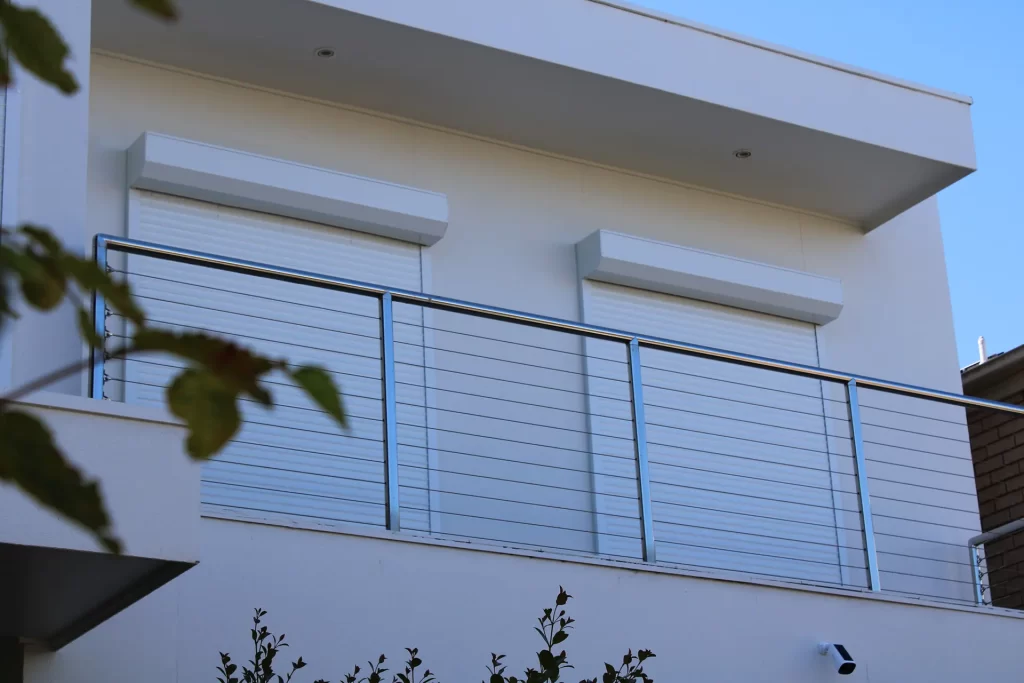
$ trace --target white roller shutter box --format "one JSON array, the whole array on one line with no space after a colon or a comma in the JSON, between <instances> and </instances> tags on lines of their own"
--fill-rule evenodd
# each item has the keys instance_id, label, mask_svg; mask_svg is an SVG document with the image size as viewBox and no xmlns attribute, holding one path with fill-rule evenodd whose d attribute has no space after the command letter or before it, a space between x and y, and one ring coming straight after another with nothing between
<instances>
[{"instance_id":1,"label":"white roller shutter box","mask_svg":"<svg viewBox=\"0 0 1024 683\"><path fill-rule=\"evenodd\" d=\"M130 280L151 320L174 328L207 330L235 338L261 352L297 364L318 364L330 370L343 393L351 424L346 434L283 377L271 377L271 389L278 406L270 412L248 401L244 406L245 424L235 440L203 468L202 499L205 514L265 520L278 523L325 526L348 523L384 525L384 510L380 348L378 299L131 255L126 261ZM128 236L145 241L412 290L421 289L420 249L417 245L306 222L133 189L130 199ZM399 412L399 441L425 444L422 314L412 307L396 307L395 326ZM107 394L122 390L126 402L162 405L164 386L175 370L166 359L144 358L110 369L117 379L108 383ZM429 510L425 462L402 473L415 488L419 509ZM428 529L428 512L402 514L405 528ZM405 457L416 458L420 448Z\"/></svg>"},{"instance_id":2,"label":"white roller shutter box","mask_svg":"<svg viewBox=\"0 0 1024 683\"><path fill-rule=\"evenodd\" d=\"M819 381L644 348L641 352L657 560L705 569L732 570L787 579L863 585L861 574L841 568L850 562L841 546L858 543L857 533L840 532L837 527L858 527L856 515L837 513L836 507L857 511L857 497L839 492L842 479L834 470L842 465L835 451L843 439L826 437L826 409ZM815 328L811 324L700 301L597 282L581 282L584 317L588 323L809 365L818 365ZM629 406L607 397L615 387L594 372L609 356L606 342L587 341L597 519L600 532L614 534L620 516L635 515L636 506L624 496L636 494L635 466L621 440L601 436L619 429L629 414ZM615 552L616 537L608 534L599 540L602 551ZM858 557L851 564L864 566Z\"/></svg>"}]
</instances>

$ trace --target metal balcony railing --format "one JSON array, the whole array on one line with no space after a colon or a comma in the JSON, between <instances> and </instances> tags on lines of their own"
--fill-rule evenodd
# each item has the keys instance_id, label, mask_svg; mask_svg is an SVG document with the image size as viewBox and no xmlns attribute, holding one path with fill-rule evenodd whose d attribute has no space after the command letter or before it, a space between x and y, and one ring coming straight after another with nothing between
<instances>
[{"instance_id":1,"label":"metal balcony railing","mask_svg":"<svg viewBox=\"0 0 1024 683\"><path fill-rule=\"evenodd\" d=\"M755 577L964 603L981 602L985 577L978 564L978 512L964 407L1024 414L1022 407L809 366L184 249L101 235L95 240L98 263L129 281L153 323L181 329L199 329L236 338L267 354L326 367L342 387L351 424L344 434L281 378L268 379L278 405L272 412L246 403L246 423L235 441L203 469L203 506L208 515L326 528L365 525L465 542L678 567L722 576ZM92 361L92 397L157 404L176 364L161 356L114 360L98 349ZM129 325L97 298L94 303L96 331L112 341L129 334Z\"/></svg>"},{"instance_id":2,"label":"metal balcony railing","mask_svg":"<svg viewBox=\"0 0 1024 683\"><path fill-rule=\"evenodd\" d=\"M1024 519L1018 519L973 537L968 542L968 546L973 573L976 578L975 585L975 602L980 605L1010 606L1020 609L1020 598L1024 584L1021 568L1024 563L1021 543L1024 539L1019 532L1024 531Z\"/></svg>"}]
</instances>

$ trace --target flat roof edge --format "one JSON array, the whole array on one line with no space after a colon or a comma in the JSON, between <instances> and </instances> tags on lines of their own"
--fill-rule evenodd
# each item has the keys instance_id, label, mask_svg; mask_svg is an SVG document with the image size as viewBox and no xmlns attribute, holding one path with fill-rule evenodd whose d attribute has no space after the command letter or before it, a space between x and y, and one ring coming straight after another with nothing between
<instances>
[{"instance_id":1,"label":"flat roof edge","mask_svg":"<svg viewBox=\"0 0 1024 683\"><path fill-rule=\"evenodd\" d=\"M692 21L663 12L619 0L586 0L589 2L715 36L728 40L846 73L902 88L972 106L974 101L972 97L920 84L797 50Z\"/></svg>"}]
</instances>

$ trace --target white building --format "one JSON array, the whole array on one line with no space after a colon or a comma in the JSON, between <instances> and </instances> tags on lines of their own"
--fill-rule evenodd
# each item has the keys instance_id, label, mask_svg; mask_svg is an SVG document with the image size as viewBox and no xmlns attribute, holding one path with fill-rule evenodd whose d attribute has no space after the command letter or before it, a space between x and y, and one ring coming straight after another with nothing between
<instances>
[{"instance_id":1,"label":"white building","mask_svg":"<svg viewBox=\"0 0 1024 683\"><path fill-rule=\"evenodd\" d=\"M82 93L68 100L26 77L6 97L2 221L44 223L85 253L98 238L111 269L127 273L153 320L232 334L266 352L336 371L352 420L344 435L288 388L275 386L276 411L249 411L246 429L218 459L200 468L183 456L182 431L162 408L162 386L172 371L157 358L105 363L30 400L82 468L100 478L128 554L114 558L7 487L0 490L0 637L28 683L213 680L219 651L247 654L250 609L262 606L311 666L302 672L335 680L355 662L415 645L443 682L482 679L490 651L527 664L535 650L531 621L562 584L572 592L579 625L567 648L582 677L631 646L657 651L650 673L663 680L821 682L836 674L817 643L841 642L859 663L850 681L1018 680L1021 613L978 605L967 541L981 530L963 407L950 404L960 387L936 193L975 170L969 99L606 0L179 0L183 20L170 28L144 17L122 0L44 0L72 46ZM82 355L72 310L22 319L4 341L3 381L15 386ZM393 301L393 344L382 344L382 300ZM117 316L101 317L112 340L125 332Z\"/></svg>"}]
</instances>

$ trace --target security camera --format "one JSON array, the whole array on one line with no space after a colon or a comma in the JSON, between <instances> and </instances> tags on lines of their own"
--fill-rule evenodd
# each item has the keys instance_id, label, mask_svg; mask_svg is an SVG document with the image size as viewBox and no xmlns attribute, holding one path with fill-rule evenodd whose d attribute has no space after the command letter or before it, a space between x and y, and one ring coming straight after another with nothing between
<instances>
[{"instance_id":1,"label":"security camera","mask_svg":"<svg viewBox=\"0 0 1024 683\"><path fill-rule=\"evenodd\" d=\"M852 657L847 650L842 644L834 643L821 643L819 646L819 651L821 655L826 656L831 655L833 662L837 669L838 674L843 675L848 675L854 672L856 664Z\"/></svg>"}]
</instances>

